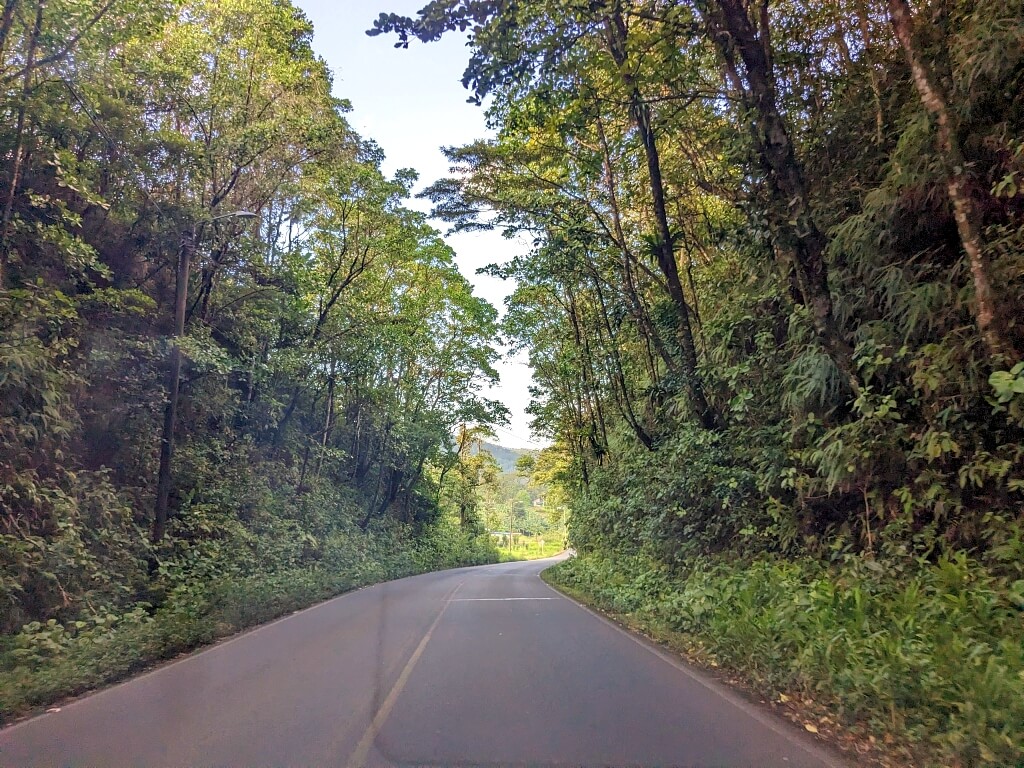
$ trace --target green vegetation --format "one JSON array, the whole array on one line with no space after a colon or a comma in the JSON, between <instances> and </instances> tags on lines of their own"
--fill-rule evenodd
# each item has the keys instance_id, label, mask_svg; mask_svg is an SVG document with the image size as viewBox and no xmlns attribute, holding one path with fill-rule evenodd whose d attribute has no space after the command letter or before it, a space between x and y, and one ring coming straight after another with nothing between
<instances>
[{"instance_id":1,"label":"green vegetation","mask_svg":"<svg viewBox=\"0 0 1024 768\"><path fill-rule=\"evenodd\" d=\"M884 566L852 555L827 567L813 558L786 560L762 558L734 562L717 558L695 559L685 571L673 571L645 556L617 557L590 554L561 563L545 573L547 579L605 611L623 615L627 622L682 649L698 661L738 674L770 700L811 701L819 707L802 718L818 728L816 715L822 706L862 739L873 734L892 734L902 764L918 759L939 764L1013 765L1021 754L1020 723L1024 721L1024 583L1012 584L962 555L940 557L936 562L888 561Z\"/></svg>"},{"instance_id":2,"label":"green vegetation","mask_svg":"<svg viewBox=\"0 0 1024 768\"><path fill-rule=\"evenodd\" d=\"M763 689L824 700L838 723L907 745L903 759L937 764L1004 765L1024 760L1021 650L1024 574L1024 34L1019 3L1006 0L835 0L825 3L794 0L433 0L415 19L383 14L370 34L396 34L400 44L468 31L471 57L464 80L496 129L495 138L448 150L455 174L429 187L437 215L459 229L496 228L532 238L533 250L489 272L517 281L505 318L474 294L438 232L406 204L416 173L382 174L380 148L350 129L323 62L311 52L311 25L288 0L6 0L0 13L0 242L0 679L5 716L359 584L436 567L498 559L491 530L558 541L566 528L580 555L555 576L600 603L685 637ZM534 373L534 429L553 443L504 472L483 444L505 409L486 398L499 334L529 354Z\"/></svg>"},{"instance_id":3,"label":"green vegetation","mask_svg":"<svg viewBox=\"0 0 1024 768\"><path fill-rule=\"evenodd\" d=\"M547 455L537 456L537 452L510 449L487 442L488 430L481 426L472 427L460 426L456 435L456 450L454 454L459 460L447 486L450 504L457 509L463 525L483 525L493 538L504 560L532 559L561 551L566 538L567 508L564 496L560 493ZM517 553L510 554L508 547L510 535Z\"/></svg>"},{"instance_id":4,"label":"green vegetation","mask_svg":"<svg viewBox=\"0 0 1024 768\"><path fill-rule=\"evenodd\" d=\"M463 82L486 109L497 136L447 150L455 172L429 189L437 214L458 229L496 228L533 239L533 250L489 271L517 282L502 329L529 355L534 372L534 429L554 443L539 455L569 510L570 541L582 556L556 573L601 604L616 604L699 638L719 659L765 685L822 695L848 727L863 718L880 744L893 732L925 764L1006 765L1024 761L1020 666L1024 533L1024 37L1019 4L996 0L833 2L706 0L522 0L517 3L435 0L412 18L384 13L370 33L396 35L400 46L467 31L471 53Z\"/></svg>"},{"instance_id":5,"label":"green vegetation","mask_svg":"<svg viewBox=\"0 0 1024 768\"><path fill-rule=\"evenodd\" d=\"M520 561L540 559L554 556L565 550L564 538L554 530L546 536L515 536L511 550L507 545L507 540L498 543L500 562Z\"/></svg>"},{"instance_id":6,"label":"green vegetation","mask_svg":"<svg viewBox=\"0 0 1024 768\"><path fill-rule=\"evenodd\" d=\"M497 560L497 552L476 516L461 514L451 486L461 467L455 428L469 421L483 426L504 419L504 408L480 394L494 379L496 309L474 295L437 231L405 204L416 173L382 174L380 148L355 133L346 121L347 103L332 96L328 68L311 50L312 27L287 0L8 0L0 13L0 153L7 159L0 184L0 717L119 676L148 663L352 587L426 569Z\"/></svg>"}]
</instances>

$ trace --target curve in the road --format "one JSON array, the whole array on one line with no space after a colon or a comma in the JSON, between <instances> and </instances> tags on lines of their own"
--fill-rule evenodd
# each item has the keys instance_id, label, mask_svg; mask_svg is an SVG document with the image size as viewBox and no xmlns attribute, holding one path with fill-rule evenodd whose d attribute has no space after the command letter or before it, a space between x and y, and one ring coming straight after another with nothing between
<instances>
[{"instance_id":1,"label":"curve in the road","mask_svg":"<svg viewBox=\"0 0 1024 768\"><path fill-rule=\"evenodd\" d=\"M438 572L383 584L341 596L114 687L0 731L0 765L80 766L317 765L384 766L741 766L807 768L842 765L842 761L773 714L752 705L704 675L546 586L537 576L550 560Z\"/></svg>"}]
</instances>

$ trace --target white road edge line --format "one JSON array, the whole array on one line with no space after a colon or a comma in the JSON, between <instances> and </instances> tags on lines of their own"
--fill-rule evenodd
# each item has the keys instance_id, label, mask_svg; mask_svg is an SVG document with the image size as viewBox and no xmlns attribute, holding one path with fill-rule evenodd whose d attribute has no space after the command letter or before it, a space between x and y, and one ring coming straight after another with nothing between
<instances>
[{"instance_id":1,"label":"white road edge line","mask_svg":"<svg viewBox=\"0 0 1024 768\"><path fill-rule=\"evenodd\" d=\"M543 580L538 572L537 577L545 586L566 600L678 670L691 679L722 698L746 714L806 752L818 759L831 768L850 768L850 763L842 760L817 744L809 743L795 727L778 721L777 716L766 713L727 689L724 685L707 679L680 659L656 647L646 640L625 629L606 616L559 591Z\"/></svg>"},{"instance_id":2,"label":"white road edge line","mask_svg":"<svg viewBox=\"0 0 1024 768\"><path fill-rule=\"evenodd\" d=\"M558 597L502 597L500 598L453 598L450 602L492 601L553 601L563 599Z\"/></svg>"}]
</instances>

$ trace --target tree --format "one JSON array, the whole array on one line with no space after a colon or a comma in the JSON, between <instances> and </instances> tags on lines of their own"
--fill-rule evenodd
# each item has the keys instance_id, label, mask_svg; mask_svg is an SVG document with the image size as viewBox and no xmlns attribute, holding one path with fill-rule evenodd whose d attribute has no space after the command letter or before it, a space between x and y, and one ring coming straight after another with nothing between
<instances>
[{"instance_id":1,"label":"tree","mask_svg":"<svg viewBox=\"0 0 1024 768\"><path fill-rule=\"evenodd\" d=\"M975 492L964 493L969 474L990 502L1007 509L1011 486L976 466L1019 467L1016 427L986 405L988 375L1005 388L1019 342L1011 308L1021 303L1015 273L1020 240L1018 149L1012 137L1018 108L1019 58L999 59L985 50L1019 50L1019 27L1006 4L890 4L887 13L855 1L823 5L785 2L516 2L433 1L412 17L382 14L369 34L396 33L399 45L467 32L471 56L462 82L487 109L497 137L448 151L455 174L429 189L437 213L459 228L489 227L533 235L535 248L490 273L517 280L504 328L529 354L534 373L533 427L571 451L576 536L609 547L646 547L664 557L724 547L762 527L772 547L817 546L849 531L865 549L876 546L876 529L904 516L981 548ZM973 321L984 355L979 357L964 320ZM948 507L976 510L953 523Z\"/></svg>"},{"instance_id":2,"label":"tree","mask_svg":"<svg viewBox=\"0 0 1024 768\"><path fill-rule=\"evenodd\" d=\"M482 394L494 377L496 310L474 294L437 232L405 204L416 175L408 169L386 178L379 149L346 123L347 103L332 96L329 72L311 48L312 26L291 3L266 0L110 3L14 2L0 14L0 95L8 118L0 142L13 164L0 186L5 261L0 276L0 478L0 551L4 633L34 619L72 621L93 611L132 612L140 600L157 612L169 601L215 589L223 579L257 577L270 571L317 573L323 560L363 557L386 538L398 549L437 535L443 513L432 467L443 459L456 425L471 421L485 428L505 412ZM494 555L470 525L436 557L448 563ZM252 211L259 221L245 223L238 211Z\"/></svg>"}]
</instances>

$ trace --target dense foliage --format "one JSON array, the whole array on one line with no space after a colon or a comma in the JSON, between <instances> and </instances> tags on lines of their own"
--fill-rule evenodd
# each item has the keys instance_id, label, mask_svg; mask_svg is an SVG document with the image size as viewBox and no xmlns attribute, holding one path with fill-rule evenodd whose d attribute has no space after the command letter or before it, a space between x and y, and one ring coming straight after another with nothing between
<instances>
[{"instance_id":1,"label":"dense foliage","mask_svg":"<svg viewBox=\"0 0 1024 768\"><path fill-rule=\"evenodd\" d=\"M436 212L458 228L496 228L533 237L533 251L492 271L518 280L505 328L529 352L535 376L534 427L550 436L572 510L570 537L580 552L599 557L641 557L685 576L699 560L800 562L803 569L830 568L837 585L851 560L875 565L894 579L929 579L935 564L951 561L989 585L1002 620L990 626L996 644L1019 636L1024 554L1024 323L1024 18L1014 2L719 0L433 0L414 18L384 14L370 33L431 41L450 31L467 34L472 55L463 82L487 109L497 138L447 150L457 175L430 188ZM991 734L954 746L962 760L987 756L1006 734L994 717ZM889 608L891 585L864 594L878 612ZM984 639L965 665L988 665L993 645ZM963 707L992 707L981 694L964 694ZM929 618L918 630L939 644L939 625ZM884 673L893 685L914 672L909 667ZM777 660L794 650L778 638ZM839 671L861 662L832 658ZM778 591L808 588L799 578ZM895 724L906 701L892 701Z\"/></svg>"},{"instance_id":2,"label":"dense foliage","mask_svg":"<svg viewBox=\"0 0 1024 768\"><path fill-rule=\"evenodd\" d=\"M452 526L444 469L459 462L454 436L457 423L501 420L504 409L480 394L493 379L495 309L475 295L453 263L453 254L422 216L403 205L416 174L383 175L378 146L352 131L323 61L311 52L312 25L285 0L6 0L0 20L0 153L7 159L0 180L0 603L0 650L30 648L107 623L107 616L164 621L168 612L191 611L186 631L215 636L218 611L206 608L229 584L261 584L248 611L263 615L303 602L296 597L271 610L275 593L315 595L387 575L497 557L472 525ZM162 654L184 645L174 639L154 644ZM255 619L222 619L230 629ZM3 663L21 664L13 650Z\"/></svg>"}]
</instances>

